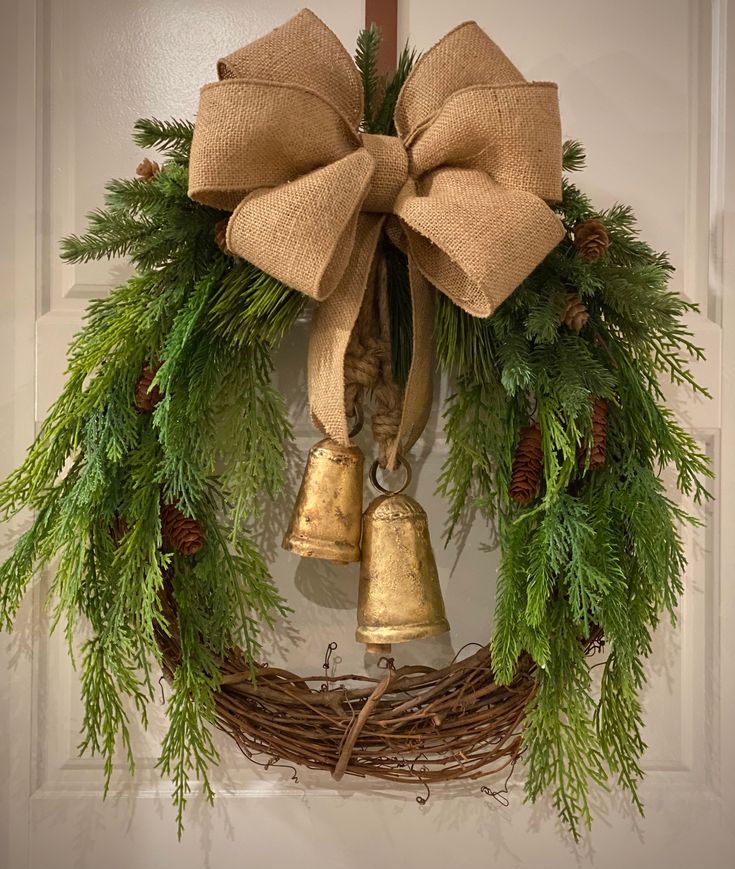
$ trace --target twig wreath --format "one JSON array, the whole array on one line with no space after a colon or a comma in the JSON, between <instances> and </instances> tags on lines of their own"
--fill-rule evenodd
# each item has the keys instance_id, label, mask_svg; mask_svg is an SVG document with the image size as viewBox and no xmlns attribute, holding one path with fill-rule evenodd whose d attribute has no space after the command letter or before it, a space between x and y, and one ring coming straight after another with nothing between
<instances>
[{"instance_id":1,"label":"twig wreath","mask_svg":"<svg viewBox=\"0 0 735 869\"><path fill-rule=\"evenodd\" d=\"M109 183L105 208L90 214L88 234L65 239L61 254L68 263L127 255L137 274L104 299L93 301L68 354L68 380L22 465L1 485L0 507L6 519L26 507L34 518L0 571L0 620L9 630L33 575L58 558L50 593L71 645L80 619L90 626L79 663L85 716L80 751L102 754L109 783L116 747L122 744L134 769L128 718L133 707L144 723L161 667L172 685L159 768L173 779L180 826L193 774L212 797L206 768L218 758L208 725L220 726L250 758L400 782L428 783L486 775L525 759L530 800L547 791L573 835L591 821L587 788L614 779L639 807L643 666L661 615L675 616L685 562L679 526L697 523L667 495L658 472L674 465L680 492L704 500L708 461L664 404L660 376L699 391L686 360L702 357L681 319L696 307L667 290L670 262L639 239L629 207L598 211L566 175L585 164L580 143L561 144L555 86L528 82L475 24L459 26L420 59L405 50L393 76L376 75L377 30L361 33L355 66L334 36L313 14L304 11L286 25L219 63L221 82L204 88L197 123L139 120L134 141L164 153L163 166L145 158L136 177ZM271 385L272 353L305 308L305 293L319 299L309 354L310 401L315 422L332 441L349 450L348 419L371 410L380 466L393 469L421 432L429 408L432 340L440 369L454 384L444 415L449 451L437 487L448 499L448 539L457 523L476 512L495 523L502 557L493 640L445 669L398 667L386 657L385 678L299 676L262 663L258 632L289 611L255 542L264 503L282 491L290 427L283 399ZM599 696L593 690L585 653L604 636L608 649Z\"/></svg>"}]
</instances>

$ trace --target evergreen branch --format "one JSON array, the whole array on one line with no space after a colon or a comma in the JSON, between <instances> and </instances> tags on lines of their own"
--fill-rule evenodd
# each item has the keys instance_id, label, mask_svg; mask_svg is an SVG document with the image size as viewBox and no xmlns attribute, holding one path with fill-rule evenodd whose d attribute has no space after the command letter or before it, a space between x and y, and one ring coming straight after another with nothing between
<instances>
[{"instance_id":1,"label":"evergreen branch","mask_svg":"<svg viewBox=\"0 0 735 869\"><path fill-rule=\"evenodd\" d=\"M581 171L586 166L586 154L582 143L577 140L571 139L564 141L562 149L562 167L564 171L569 172Z\"/></svg>"},{"instance_id":2,"label":"evergreen branch","mask_svg":"<svg viewBox=\"0 0 735 869\"><path fill-rule=\"evenodd\" d=\"M81 694L84 707L83 730L84 736L78 748L81 755L87 753L100 755L103 759L105 780L104 793L108 792L112 776L115 752L118 740L123 744L130 773L134 772L135 766L127 713L121 699L126 696L134 697L140 702L145 702L135 678L132 663L120 655L120 649L107 644L103 637L97 636L85 642L82 652Z\"/></svg>"},{"instance_id":3,"label":"evergreen branch","mask_svg":"<svg viewBox=\"0 0 735 869\"><path fill-rule=\"evenodd\" d=\"M284 443L291 435L283 402L270 385L270 350L303 309L303 298L246 263L225 257L214 244L213 226L222 213L193 203L187 196L187 159L192 125L151 121L138 124L138 144L165 148L173 158L149 181L121 179L108 184L105 209L92 213L88 233L65 241L64 254L71 262L127 253L140 272L107 298L91 302L84 327L68 349L68 380L23 464L0 487L0 510L8 517L24 507L36 510L35 520L0 570L0 621L10 629L24 592L36 573L61 553L51 590L54 623L64 622L70 651L79 618L88 620L93 634L82 650L83 731L80 751L102 754L108 788L116 746L123 745L132 772L130 701L144 727L153 690L151 670L161 659L157 636L179 632L184 659L175 676L170 711L171 727L162 748L160 768L174 778L174 795L180 826L192 774L202 778L211 797L205 769L217 758L208 732L218 675L216 659L239 641L251 667L259 650L258 629L288 611L245 527L260 510L263 493L276 494L284 482ZM159 514L162 492L199 520L210 541L197 558L177 561L174 585L179 621L170 625L160 603L165 577L174 566L171 554L163 552ZM165 395L153 418L136 412L132 403L142 366L162 359L156 382ZM222 438L227 429L238 437Z\"/></svg>"},{"instance_id":4,"label":"evergreen branch","mask_svg":"<svg viewBox=\"0 0 735 869\"><path fill-rule=\"evenodd\" d=\"M214 795L208 776L209 765L218 762L218 754L208 727L215 723L214 694L219 684L220 675L215 659L201 641L198 632L198 614L192 596L195 588L186 576L180 578L177 574L174 580L174 591L178 615L178 630L181 648L181 660L174 675L173 688L168 707L169 728L163 740L158 765L162 773L173 780L174 788L173 800L177 815L178 838L183 834L183 818L191 788L191 775L200 780L205 798L211 803Z\"/></svg>"},{"instance_id":5,"label":"evergreen branch","mask_svg":"<svg viewBox=\"0 0 735 869\"><path fill-rule=\"evenodd\" d=\"M379 51L382 37L378 24L372 23L370 27L360 31L357 40L355 62L362 82L363 102L363 119L362 128L369 133L375 133L374 122L375 104L380 84L377 66Z\"/></svg>"},{"instance_id":6,"label":"evergreen branch","mask_svg":"<svg viewBox=\"0 0 735 869\"><path fill-rule=\"evenodd\" d=\"M242 262L233 267L224 277L213 300L208 316L214 332L235 348L241 348L253 343L263 342L269 346L275 345L301 314L306 304L304 296L286 287L280 282L248 263Z\"/></svg>"},{"instance_id":7,"label":"evergreen branch","mask_svg":"<svg viewBox=\"0 0 735 869\"><path fill-rule=\"evenodd\" d=\"M155 118L137 120L134 126L133 141L141 148L158 150L175 159L179 158L187 159L193 136L194 124L187 120L177 120L161 121Z\"/></svg>"},{"instance_id":8,"label":"evergreen branch","mask_svg":"<svg viewBox=\"0 0 735 869\"><path fill-rule=\"evenodd\" d=\"M161 208L161 185L157 178L163 174L159 173L151 179L134 178L116 179L109 182L106 187L105 203L111 211L152 213Z\"/></svg>"},{"instance_id":9,"label":"evergreen branch","mask_svg":"<svg viewBox=\"0 0 735 869\"><path fill-rule=\"evenodd\" d=\"M526 794L531 801L548 791L560 816L576 838L591 821L588 787L614 777L640 811L640 760L643 750L640 692L645 684L644 660L651 652L653 633L663 613L674 619L686 561L679 526L698 523L668 497L657 472L671 464L677 469L677 489L699 502L709 497L704 484L711 475L708 459L666 406L659 379L662 375L705 396L689 368L690 360L704 357L681 318L697 308L667 289L672 270L667 257L640 240L632 210L619 205L600 213L579 189L564 178L559 215L568 229L594 217L604 222L611 242L608 254L595 264L578 255L568 238L552 252L488 321L476 321L440 298L436 331L440 365L456 379L444 417L449 449L438 487L448 497L450 534L469 503L495 506L501 556L495 624L491 647L495 677L506 684L514 678L518 656L526 651L539 667L537 693L526 717L524 733L528 771ZM542 433L543 470L536 500L526 508L513 503L507 491L519 428L536 418ZM583 648L594 626L601 627L612 651L605 667L599 704L593 703ZM592 399L607 399L606 467L591 472L584 457L592 441ZM589 325L577 334L560 322L569 295L581 296L590 311ZM564 145L564 170L577 172L585 161L579 142Z\"/></svg>"},{"instance_id":10,"label":"evergreen branch","mask_svg":"<svg viewBox=\"0 0 735 869\"><path fill-rule=\"evenodd\" d=\"M413 49L411 49L406 45L399 56L395 72L387 76L384 81L382 100L378 109L374 116L373 126L375 132L387 135L396 135L396 130L394 120L395 107L401 90L413 67L420 55Z\"/></svg>"},{"instance_id":11,"label":"evergreen branch","mask_svg":"<svg viewBox=\"0 0 735 869\"><path fill-rule=\"evenodd\" d=\"M117 214L113 215L107 211L97 210L87 215L89 231L79 236L73 235L62 240L60 256L67 263L82 263L102 259L119 257L130 254L134 246L148 237L154 226L143 219L129 215Z\"/></svg>"}]
</instances>

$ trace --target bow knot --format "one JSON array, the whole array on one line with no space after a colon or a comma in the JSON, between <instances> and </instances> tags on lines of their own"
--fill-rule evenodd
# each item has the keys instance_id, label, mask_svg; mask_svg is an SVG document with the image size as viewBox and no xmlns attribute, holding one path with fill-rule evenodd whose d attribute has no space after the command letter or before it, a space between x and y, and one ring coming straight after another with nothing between
<instances>
[{"instance_id":1,"label":"bow knot","mask_svg":"<svg viewBox=\"0 0 735 869\"><path fill-rule=\"evenodd\" d=\"M405 147L399 138L385 135L362 133L361 138L362 145L375 162L373 171L366 197L362 204L362 210L366 212L393 213L394 205L408 178L409 162Z\"/></svg>"},{"instance_id":2,"label":"bow knot","mask_svg":"<svg viewBox=\"0 0 735 869\"><path fill-rule=\"evenodd\" d=\"M189 195L201 203L232 211L227 234L227 248L288 285L321 302L314 319L309 348L309 392L312 415L322 430L341 443L349 443L344 394L344 356L371 276L379 238L384 229L408 254L413 314L413 352L401 421L390 456L410 447L424 427L431 401L432 285L472 315L488 317L564 236L563 227L547 203L561 197L561 140L556 85L528 82L474 21L452 30L416 63L397 100L394 117L397 137L360 132L363 90L355 65L335 35L307 9L282 26L219 62L220 81L203 87L191 151Z\"/></svg>"}]
</instances>

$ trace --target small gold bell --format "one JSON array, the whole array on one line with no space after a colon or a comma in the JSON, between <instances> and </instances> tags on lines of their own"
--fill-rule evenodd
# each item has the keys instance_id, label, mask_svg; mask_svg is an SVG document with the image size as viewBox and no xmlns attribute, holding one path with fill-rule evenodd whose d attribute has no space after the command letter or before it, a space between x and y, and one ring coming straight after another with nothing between
<instances>
[{"instance_id":1,"label":"small gold bell","mask_svg":"<svg viewBox=\"0 0 735 869\"><path fill-rule=\"evenodd\" d=\"M355 639L366 644L368 652L390 652L390 643L430 637L449 631L435 560L431 544L426 513L414 499L401 493L410 480L410 467L401 459L408 475L402 490L388 493L377 481L377 461L371 468L370 477L375 487L384 493L371 502L363 517L363 539L358 604L358 626Z\"/></svg>"},{"instance_id":2,"label":"small gold bell","mask_svg":"<svg viewBox=\"0 0 735 869\"><path fill-rule=\"evenodd\" d=\"M321 558L344 564L360 560L360 543L362 520L363 454L357 445L344 446L328 438L317 443L310 449L302 481L287 531L283 541L283 547L305 557Z\"/></svg>"}]
</instances>

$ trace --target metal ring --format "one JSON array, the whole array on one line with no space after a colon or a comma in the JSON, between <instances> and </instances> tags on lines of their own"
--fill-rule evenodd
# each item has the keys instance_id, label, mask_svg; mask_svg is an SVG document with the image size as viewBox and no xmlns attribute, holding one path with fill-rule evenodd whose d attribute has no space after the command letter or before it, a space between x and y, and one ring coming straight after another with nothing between
<instances>
[{"instance_id":1,"label":"metal ring","mask_svg":"<svg viewBox=\"0 0 735 869\"><path fill-rule=\"evenodd\" d=\"M354 407L354 417L355 421L353 427L350 431L348 437L351 439L357 436L363 428L364 420L364 413L361 405L355 404Z\"/></svg>"},{"instance_id":2,"label":"metal ring","mask_svg":"<svg viewBox=\"0 0 735 869\"><path fill-rule=\"evenodd\" d=\"M387 495L396 495L402 493L411 482L412 474L411 466L403 456L399 454L397 457L398 464L404 468L405 474L405 479L403 485L394 490L387 489L378 481L377 474L379 463L377 459L372 463L369 474L369 478L371 483L376 490Z\"/></svg>"}]
</instances>

